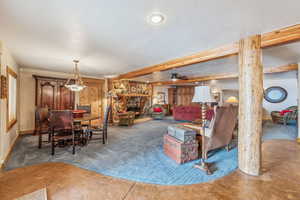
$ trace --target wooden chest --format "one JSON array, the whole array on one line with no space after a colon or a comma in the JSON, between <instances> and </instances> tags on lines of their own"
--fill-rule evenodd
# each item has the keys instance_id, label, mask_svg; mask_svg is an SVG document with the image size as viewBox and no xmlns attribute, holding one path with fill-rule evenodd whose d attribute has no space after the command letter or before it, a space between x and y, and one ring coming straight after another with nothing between
<instances>
[{"instance_id":1,"label":"wooden chest","mask_svg":"<svg viewBox=\"0 0 300 200\"><path fill-rule=\"evenodd\" d=\"M164 153L169 157L179 164L185 163L189 161L196 160L198 157L198 141L196 140L193 141L195 142L184 143L181 141L167 134L165 135L164 136Z\"/></svg>"}]
</instances>

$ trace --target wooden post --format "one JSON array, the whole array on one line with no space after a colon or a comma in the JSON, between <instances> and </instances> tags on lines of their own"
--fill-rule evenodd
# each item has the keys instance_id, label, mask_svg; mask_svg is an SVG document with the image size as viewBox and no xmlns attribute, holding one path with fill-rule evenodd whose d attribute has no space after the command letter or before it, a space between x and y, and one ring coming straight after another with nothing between
<instances>
[{"instance_id":1,"label":"wooden post","mask_svg":"<svg viewBox=\"0 0 300 200\"><path fill-rule=\"evenodd\" d=\"M300 123L300 111L299 113L300 107L300 63L298 63L298 71L297 75L298 81L298 134L297 141L299 145L300 143L300 131L299 127Z\"/></svg>"},{"instance_id":2,"label":"wooden post","mask_svg":"<svg viewBox=\"0 0 300 200\"><path fill-rule=\"evenodd\" d=\"M262 111L263 89L263 70L261 58L261 35L256 35L240 40L239 46L239 120L238 143L238 149L239 169L246 174L257 176L260 174L261 164L261 146L262 124Z\"/></svg>"}]
</instances>

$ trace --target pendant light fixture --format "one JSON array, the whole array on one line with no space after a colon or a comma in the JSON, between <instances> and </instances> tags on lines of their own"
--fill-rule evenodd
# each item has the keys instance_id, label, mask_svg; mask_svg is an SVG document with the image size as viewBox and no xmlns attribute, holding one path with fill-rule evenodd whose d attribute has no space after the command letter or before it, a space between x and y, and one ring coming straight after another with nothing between
<instances>
[{"instance_id":1,"label":"pendant light fixture","mask_svg":"<svg viewBox=\"0 0 300 200\"><path fill-rule=\"evenodd\" d=\"M83 82L79 73L78 66L79 60L73 60L74 64L75 64L74 68L74 72L72 73L74 73L73 77L70 77L67 81L65 85L65 87L72 91L77 92L78 92L85 88L86 87Z\"/></svg>"}]
</instances>

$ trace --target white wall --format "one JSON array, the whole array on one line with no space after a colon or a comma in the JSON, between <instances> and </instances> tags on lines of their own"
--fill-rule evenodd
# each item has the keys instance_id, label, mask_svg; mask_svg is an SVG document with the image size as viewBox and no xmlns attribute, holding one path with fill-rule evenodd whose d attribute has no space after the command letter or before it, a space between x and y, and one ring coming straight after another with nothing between
<instances>
[{"instance_id":1,"label":"white wall","mask_svg":"<svg viewBox=\"0 0 300 200\"><path fill-rule=\"evenodd\" d=\"M270 113L271 111L278 110L282 110L290 106L294 106L298 104L297 101L298 97L297 76L296 71L293 71L284 73L276 74L270 74L265 76L264 85L265 89L272 86L278 86L282 87L287 90L288 94L288 96L286 100L280 103L270 103L265 100L263 102L263 107Z\"/></svg>"},{"instance_id":2,"label":"white wall","mask_svg":"<svg viewBox=\"0 0 300 200\"><path fill-rule=\"evenodd\" d=\"M297 80L297 75L296 71L292 71L288 72L272 74L269 74L264 76L264 89L265 89L272 86L280 86L286 89L288 93L288 97L287 98L284 102L280 103L270 103L265 100L263 100L263 107L265 110L265 114L264 112L265 117L269 118L270 112L276 110L282 110L290 106L298 105L297 104L298 95ZM212 85L216 86L222 90L227 89L233 89L237 90L239 89L238 84L238 79L231 79L227 80L215 80L210 83Z\"/></svg>"},{"instance_id":3,"label":"white wall","mask_svg":"<svg viewBox=\"0 0 300 200\"><path fill-rule=\"evenodd\" d=\"M19 122L19 121L8 131L7 130L6 124L7 104L7 99L0 99L0 166L2 165L14 143L19 133L19 128L18 130ZM6 76L7 65L8 66L12 69L18 74L19 68L8 50L0 40L0 53L1 65L0 70L1 68L0 74ZM17 114L18 112L17 120L19 120L19 110L19 105L17 105ZM19 104L19 97L18 100L17 104Z\"/></svg>"}]
</instances>

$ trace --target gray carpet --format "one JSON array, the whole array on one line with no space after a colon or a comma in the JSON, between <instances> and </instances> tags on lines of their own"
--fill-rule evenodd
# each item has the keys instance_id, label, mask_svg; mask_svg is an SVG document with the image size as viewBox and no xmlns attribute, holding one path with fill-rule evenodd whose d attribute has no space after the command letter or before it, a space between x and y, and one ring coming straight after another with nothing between
<instances>
[{"instance_id":1,"label":"gray carpet","mask_svg":"<svg viewBox=\"0 0 300 200\"><path fill-rule=\"evenodd\" d=\"M176 122L169 117L161 121L151 121L135 125L131 127L109 127L109 143L103 146L102 141L92 141L86 146L76 148L76 155L72 155L71 148L57 148L55 156L50 156L50 144L45 144L41 150L37 148L38 136L23 136L18 140L5 169L8 170L20 167L46 162L63 162L73 164L79 167L95 171L103 174L136 181L167 185L180 185L191 184L209 181L224 176L237 168L237 150L233 150L229 153L221 150L215 153L208 161L216 163L219 169L214 175L208 177L203 173L198 170L193 168L193 162L182 165L178 165L172 160L165 156L162 149L163 137L167 130L167 126ZM294 125L288 126L277 125L270 123L265 123L263 140L276 139L287 139L294 140L297 135L297 129Z\"/></svg>"}]
</instances>

